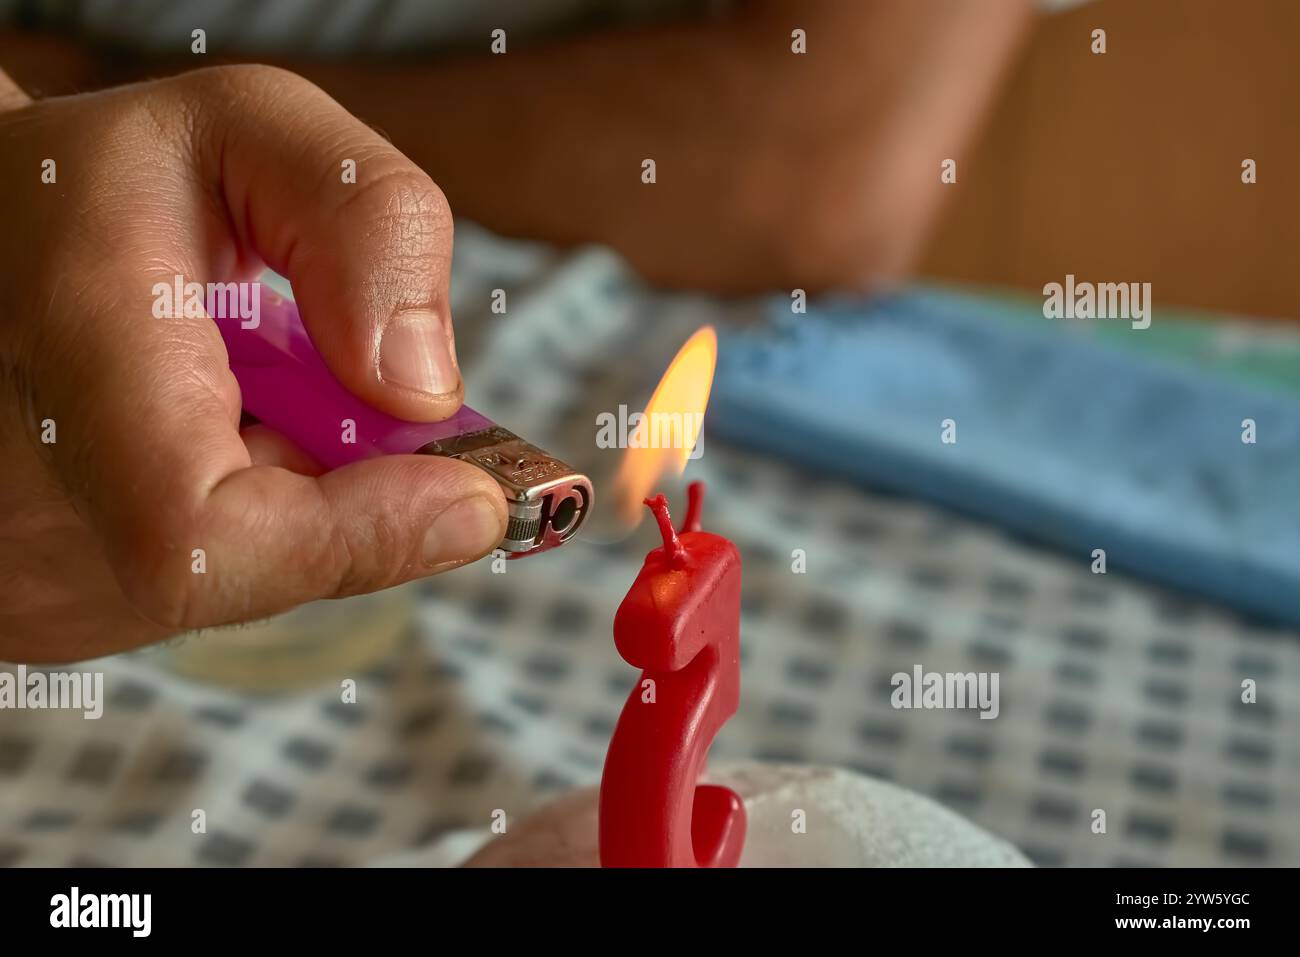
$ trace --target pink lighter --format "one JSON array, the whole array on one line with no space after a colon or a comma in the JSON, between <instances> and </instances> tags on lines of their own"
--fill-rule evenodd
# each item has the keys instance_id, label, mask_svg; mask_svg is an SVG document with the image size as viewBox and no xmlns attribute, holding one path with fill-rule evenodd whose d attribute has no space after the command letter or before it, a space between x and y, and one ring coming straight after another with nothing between
<instances>
[{"instance_id":1,"label":"pink lighter","mask_svg":"<svg viewBox=\"0 0 1300 957\"><path fill-rule=\"evenodd\" d=\"M588 478L465 405L445 422L417 423L397 419L368 406L339 383L317 353L293 303L263 287L257 323L246 323L238 317L216 319L227 349L231 368L240 385L244 411L287 437L322 464L332 468L377 455L403 453L438 455L460 459L489 473L502 487L509 507L508 529L500 547L516 558L561 545L573 537L592 509L594 491Z\"/></svg>"}]
</instances>

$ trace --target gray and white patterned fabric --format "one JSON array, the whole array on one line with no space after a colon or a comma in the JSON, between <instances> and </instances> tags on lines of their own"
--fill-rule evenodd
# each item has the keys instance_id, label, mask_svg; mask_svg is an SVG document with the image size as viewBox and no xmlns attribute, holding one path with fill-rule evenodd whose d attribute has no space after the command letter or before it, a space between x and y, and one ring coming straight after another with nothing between
<instances>
[{"instance_id":1,"label":"gray and white patterned fabric","mask_svg":"<svg viewBox=\"0 0 1300 957\"><path fill-rule=\"evenodd\" d=\"M732 538L744 559L742 705L716 741L715 757L840 765L928 794L1048 865L1300 865L1300 635L1247 622L1219 608L1057 556L928 506L834 482L706 439L704 454L685 474L708 482L704 527ZM104 716L89 722L75 712L0 711L0 864L345 865L373 862L463 828L483 828L499 808L513 818L566 789L598 781L609 735L636 673L616 655L611 618L653 540L643 535L610 545L581 541L494 573L490 559L418 585L419 608L398 650L357 679L357 703L342 702L337 679L304 693L253 696L186 681L160 668L154 654L127 655L95 664L106 673ZM607 250L561 253L458 225L453 301L471 405L582 467L593 452L596 412L636 403L689 332L702 322L751 322L756 306L645 290ZM890 675L918 664L935 671L997 671L1001 677L1000 716L981 721L975 711L896 711L890 706ZM1244 677L1258 682L1258 702L1240 702ZM496 288L508 292L505 316L489 309ZM1107 811L1106 834L1092 833L1094 809ZM792 550L805 550L806 573L792 572ZM206 833L191 828L195 808L206 812Z\"/></svg>"}]
</instances>

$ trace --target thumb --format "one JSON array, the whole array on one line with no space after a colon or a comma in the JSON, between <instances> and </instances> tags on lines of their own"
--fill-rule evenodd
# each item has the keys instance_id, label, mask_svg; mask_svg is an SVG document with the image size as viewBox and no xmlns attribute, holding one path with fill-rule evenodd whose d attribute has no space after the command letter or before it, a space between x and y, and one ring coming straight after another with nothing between
<instances>
[{"instance_id":1,"label":"thumb","mask_svg":"<svg viewBox=\"0 0 1300 957\"><path fill-rule=\"evenodd\" d=\"M403 419L424 421L446 419L463 404L463 386L455 354L448 293L453 233L452 218L444 195L428 176L390 144L313 85L293 74L263 66L197 72L194 82L207 83L215 76L230 87L230 96L204 100L207 121L200 121L196 146L200 174L223 190L240 246L289 278L304 322L319 353L341 383L373 407Z\"/></svg>"}]
</instances>

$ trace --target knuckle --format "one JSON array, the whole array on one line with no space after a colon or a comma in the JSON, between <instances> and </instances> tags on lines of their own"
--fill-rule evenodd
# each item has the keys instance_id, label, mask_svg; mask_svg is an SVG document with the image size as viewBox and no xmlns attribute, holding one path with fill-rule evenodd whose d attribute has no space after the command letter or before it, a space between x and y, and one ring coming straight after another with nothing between
<instances>
[{"instance_id":1,"label":"knuckle","mask_svg":"<svg viewBox=\"0 0 1300 957\"><path fill-rule=\"evenodd\" d=\"M183 75L192 83L205 92L232 94L237 96L258 98L273 97L278 98L293 94L325 95L315 85L301 75L280 67L262 64L239 64L213 67Z\"/></svg>"},{"instance_id":2,"label":"knuckle","mask_svg":"<svg viewBox=\"0 0 1300 957\"><path fill-rule=\"evenodd\" d=\"M272 109L283 109L285 103L295 103L314 98L328 99L325 93L304 77L283 68L259 64L240 64L205 68L181 74L163 82L171 94L170 106L176 115L184 118L193 138L197 138L200 133L211 135L219 134L232 115L265 114Z\"/></svg>"},{"instance_id":3,"label":"knuckle","mask_svg":"<svg viewBox=\"0 0 1300 957\"><path fill-rule=\"evenodd\" d=\"M394 305L427 306L438 297L440 277L445 277L450 267L454 231L450 210L442 192L429 177L403 159L400 163L364 182L345 208L343 215L351 220L349 232L365 238L371 251L371 267L365 280L368 301L384 304L385 311Z\"/></svg>"},{"instance_id":4,"label":"knuckle","mask_svg":"<svg viewBox=\"0 0 1300 957\"><path fill-rule=\"evenodd\" d=\"M403 158L395 163L389 163L374 176L363 181L351 201L358 214L366 220L365 229L398 245L413 244L423 247L449 238L452 227L451 211L444 194L428 175Z\"/></svg>"},{"instance_id":5,"label":"knuckle","mask_svg":"<svg viewBox=\"0 0 1300 957\"><path fill-rule=\"evenodd\" d=\"M401 580L401 567L393 556L405 556L407 549L404 525L388 513L377 513L356 524L336 527L330 541L327 558L334 570L333 597L343 597L375 591Z\"/></svg>"}]
</instances>

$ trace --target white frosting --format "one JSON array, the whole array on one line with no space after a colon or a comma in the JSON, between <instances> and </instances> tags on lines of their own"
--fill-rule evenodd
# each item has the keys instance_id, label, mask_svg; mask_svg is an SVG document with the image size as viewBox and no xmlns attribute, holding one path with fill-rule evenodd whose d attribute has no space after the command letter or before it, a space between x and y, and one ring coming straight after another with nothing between
<instances>
[{"instance_id":1,"label":"white frosting","mask_svg":"<svg viewBox=\"0 0 1300 957\"><path fill-rule=\"evenodd\" d=\"M1030 866L1017 849L927 798L891 784L838 768L745 762L714 767L706 780L730 787L743 797L748 815L748 829L741 867ZM597 789L589 788L569 794L510 827L507 833L486 844L466 862L466 866L597 866ZM446 850L430 849L428 864L447 859ZM798 811L802 811L806 826L800 834L795 826ZM399 863L420 864L419 856L411 856ZM465 834L451 839L465 849Z\"/></svg>"}]
</instances>

